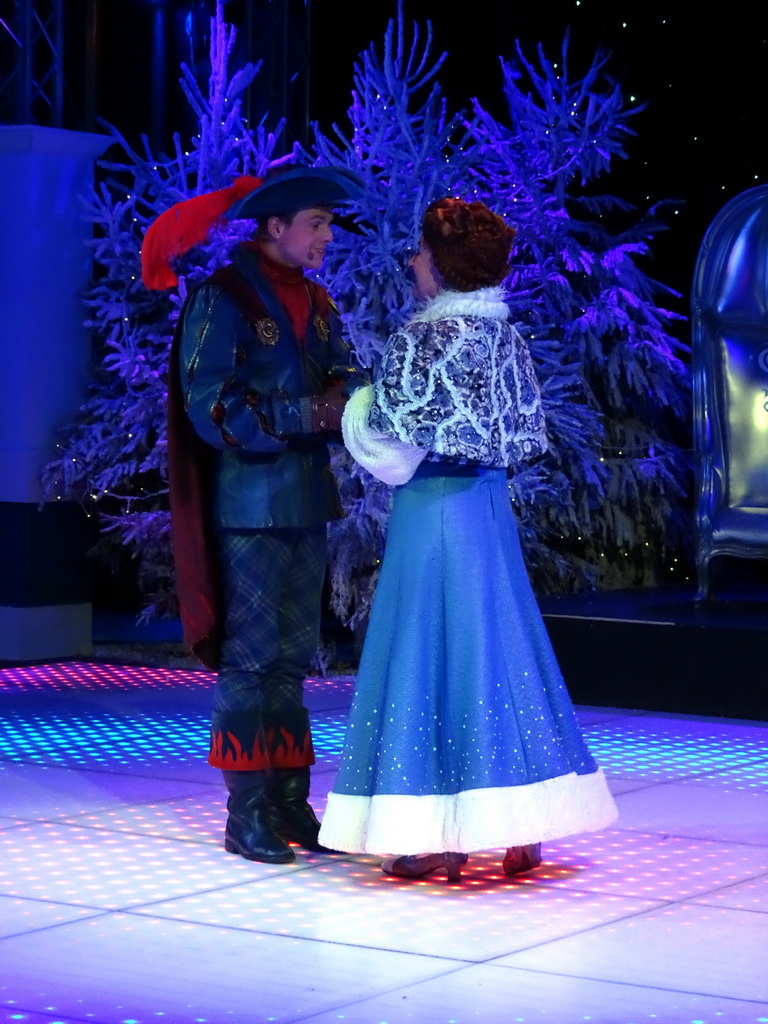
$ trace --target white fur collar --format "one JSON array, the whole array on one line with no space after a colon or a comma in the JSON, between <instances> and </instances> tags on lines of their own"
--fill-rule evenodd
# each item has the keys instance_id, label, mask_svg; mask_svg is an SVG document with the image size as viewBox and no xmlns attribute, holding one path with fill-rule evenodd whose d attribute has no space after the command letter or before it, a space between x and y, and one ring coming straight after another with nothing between
<instances>
[{"instance_id":1,"label":"white fur collar","mask_svg":"<svg viewBox=\"0 0 768 1024\"><path fill-rule=\"evenodd\" d=\"M503 298L505 293L502 287L496 286L465 292L450 290L442 290L420 311L414 314L413 320L430 322L454 316L471 316L492 319L506 320L509 316L509 309Z\"/></svg>"}]
</instances>

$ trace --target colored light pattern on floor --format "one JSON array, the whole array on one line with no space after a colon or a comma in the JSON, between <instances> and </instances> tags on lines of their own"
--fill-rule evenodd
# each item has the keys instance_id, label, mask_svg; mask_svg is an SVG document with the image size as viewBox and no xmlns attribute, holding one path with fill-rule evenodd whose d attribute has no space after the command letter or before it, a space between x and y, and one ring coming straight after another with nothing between
<instances>
[{"instance_id":1,"label":"colored light pattern on floor","mask_svg":"<svg viewBox=\"0 0 768 1024\"><path fill-rule=\"evenodd\" d=\"M206 762L209 746L209 716L205 711L192 715L179 711L144 710L140 715L128 712L123 717L100 707L84 714L50 711L43 713L28 709L19 710L12 707L3 714L3 727L0 733L0 760L66 767L102 767L133 764L154 765ZM333 758L341 753L346 722L345 716L334 715L316 719L313 725L313 740L316 756Z\"/></svg>"},{"instance_id":2,"label":"colored light pattern on floor","mask_svg":"<svg viewBox=\"0 0 768 1024\"><path fill-rule=\"evenodd\" d=\"M108 691L162 688L187 689L211 689L215 675L206 669L171 669L143 666L129 666L89 662L61 662L41 665L0 668L0 692L61 691L81 690L86 691ZM311 677L306 680L307 691L319 693L331 689L349 689L354 677L341 676L330 679Z\"/></svg>"},{"instance_id":3,"label":"colored light pattern on floor","mask_svg":"<svg viewBox=\"0 0 768 1024\"><path fill-rule=\"evenodd\" d=\"M622 816L613 828L548 844L539 870L509 880L500 869L502 850L471 855L460 886L436 876L413 882L382 875L377 858L309 854L299 849L294 864L266 866L223 852L224 792L220 779L203 765L207 741L207 701L179 670L117 669L121 685L37 685L33 678L4 701L0 746L0 1024L267 1024L762 1024L768 1024L768 985L763 962L768 936L768 728L640 714L584 712L587 737L616 790ZM351 685L314 679L306 684L322 766L314 773L313 802L321 810L342 740ZM202 767L169 778L162 760ZM161 760L151 742L160 731L168 742ZM704 817L712 831L705 839L692 833Z\"/></svg>"},{"instance_id":4,"label":"colored light pattern on floor","mask_svg":"<svg viewBox=\"0 0 768 1024\"><path fill-rule=\"evenodd\" d=\"M73 713L70 707L61 711L49 704L43 712L26 702L19 706L12 701L4 712L0 743L0 760L66 767L84 767L205 763L209 741L209 717L206 703L195 713L126 704L121 713L96 703ZM0 693L44 693L49 694L107 692L116 694L161 691L165 694L212 690L213 680L210 672L69 662L60 664L0 669ZM334 759L342 750L347 712L315 717L313 732L315 751L319 759ZM353 684L350 676L331 679L311 677L305 683L307 703L347 705Z\"/></svg>"},{"instance_id":5,"label":"colored light pattern on floor","mask_svg":"<svg viewBox=\"0 0 768 1024\"><path fill-rule=\"evenodd\" d=\"M721 770L707 774L706 779L717 782L729 788L768 792L768 766L763 763ZM680 780L684 783L694 783L696 778L689 780Z\"/></svg>"},{"instance_id":6,"label":"colored light pattern on floor","mask_svg":"<svg viewBox=\"0 0 768 1024\"><path fill-rule=\"evenodd\" d=\"M664 719L656 729L635 722L605 723L584 729L591 753L605 771L623 778L639 775L645 778L657 778L680 777L715 771L752 761L757 765L765 761L765 732L750 726L738 728L715 725L703 726L701 722L694 723L699 729L692 729L693 735L676 729L674 722Z\"/></svg>"},{"instance_id":7,"label":"colored light pattern on floor","mask_svg":"<svg viewBox=\"0 0 768 1024\"><path fill-rule=\"evenodd\" d=\"M207 843L220 847L226 815L226 794L217 773L211 769L211 789L205 796L181 798L160 803L144 804L105 810L92 814L85 813L63 819L69 824L146 836L162 836L178 840ZM322 800L312 799L316 809L321 809Z\"/></svg>"},{"instance_id":8,"label":"colored light pattern on floor","mask_svg":"<svg viewBox=\"0 0 768 1024\"><path fill-rule=\"evenodd\" d=\"M87 714L82 713L18 711L12 708L5 713L2 733L0 737L0 758L22 763L76 767L111 766L133 764L151 765L205 759L208 750L209 728L205 715L192 716L176 712L165 714L148 712L140 717L131 715L121 717L109 711L97 709Z\"/></svg>"},{"instance_id":9,"label":"colored light pattern on floor","mask_svg":"<svg viewBox=\"0 0 768 1024\"><path fill-rule=\"evenodd\" d=\"M162 688L170 686L189 689L210 688L212 684L212 673L202 670L183 670L84 662L64 662L44 665L13 667L0 669L0 692L59 691L81 690L86 691L124 691L148 688Z\"/></svg>"}]
</instances>

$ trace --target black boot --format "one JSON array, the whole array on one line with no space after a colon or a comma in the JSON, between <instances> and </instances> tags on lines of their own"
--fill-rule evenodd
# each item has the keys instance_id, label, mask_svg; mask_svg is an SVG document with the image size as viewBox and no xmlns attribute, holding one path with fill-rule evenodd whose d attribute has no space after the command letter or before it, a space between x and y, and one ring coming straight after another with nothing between
<instances>
[{"instance_id":1,"label":"black boot","mask_svg":"<svg viewBox=\"0 0 768 1024\"><path fill-rule=\"evenodd\" d=\"M223 770L224 780L230 795L227 804L228 814L224 845L227 852L239 854L247 859L271 863L287 863L295 860L295 854L285 841L276 834L271 824L267 796L271 783L268 773L264 771L239 771Z\"/></svg>"},{"instance_id":2,"label":"black boot","mask_svg":"<svg viewBox=\"0 0 768 1024\"><path fill-rule=\"evenodd\" d=\"M274 774L273 785L268 799L272 829L283 839L294 842L308 850L329 853L335 852L321 845L318 841L320 823L308 801L310 782L310 767L301 767L290 769L275 769Z\"/></svg>"}]
</instances>

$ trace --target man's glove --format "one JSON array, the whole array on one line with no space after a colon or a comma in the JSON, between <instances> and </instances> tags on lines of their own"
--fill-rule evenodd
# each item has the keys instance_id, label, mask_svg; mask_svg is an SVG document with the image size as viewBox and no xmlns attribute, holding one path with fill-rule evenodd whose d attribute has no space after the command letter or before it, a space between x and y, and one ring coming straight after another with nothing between
<instances>
[{"instance_id":1,"label":"man's glove","mask_svg":"<svg viewBox=\"0 0 768 1024\"><path fill-rule=\"evenodd\" d=\"M341 421L347 398L342 392L344 381L336 381L325 391L319 395L311 397L311 423L313 432L341 431Z\"/></svg>"}]
</instances>

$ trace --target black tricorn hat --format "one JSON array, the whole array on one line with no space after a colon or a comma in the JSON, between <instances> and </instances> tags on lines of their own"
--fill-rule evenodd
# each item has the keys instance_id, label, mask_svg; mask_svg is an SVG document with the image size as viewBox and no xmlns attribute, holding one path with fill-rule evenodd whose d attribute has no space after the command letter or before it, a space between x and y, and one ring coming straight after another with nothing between
<instances>
[{"instance_id":1,"label":"black tricorn hat","mask_svg":"<svg viewBox=\"0 0 768 1024\"><path fill-rule=\"evenodd\" d=\"M363 181L357 174L344 168L316 167L298 166L266 178L262 184L229 207L224 214L227 219L261 219L265 217L315 207L333 207L362 193L364 189Z\"/></svg>"}]
</instances>

